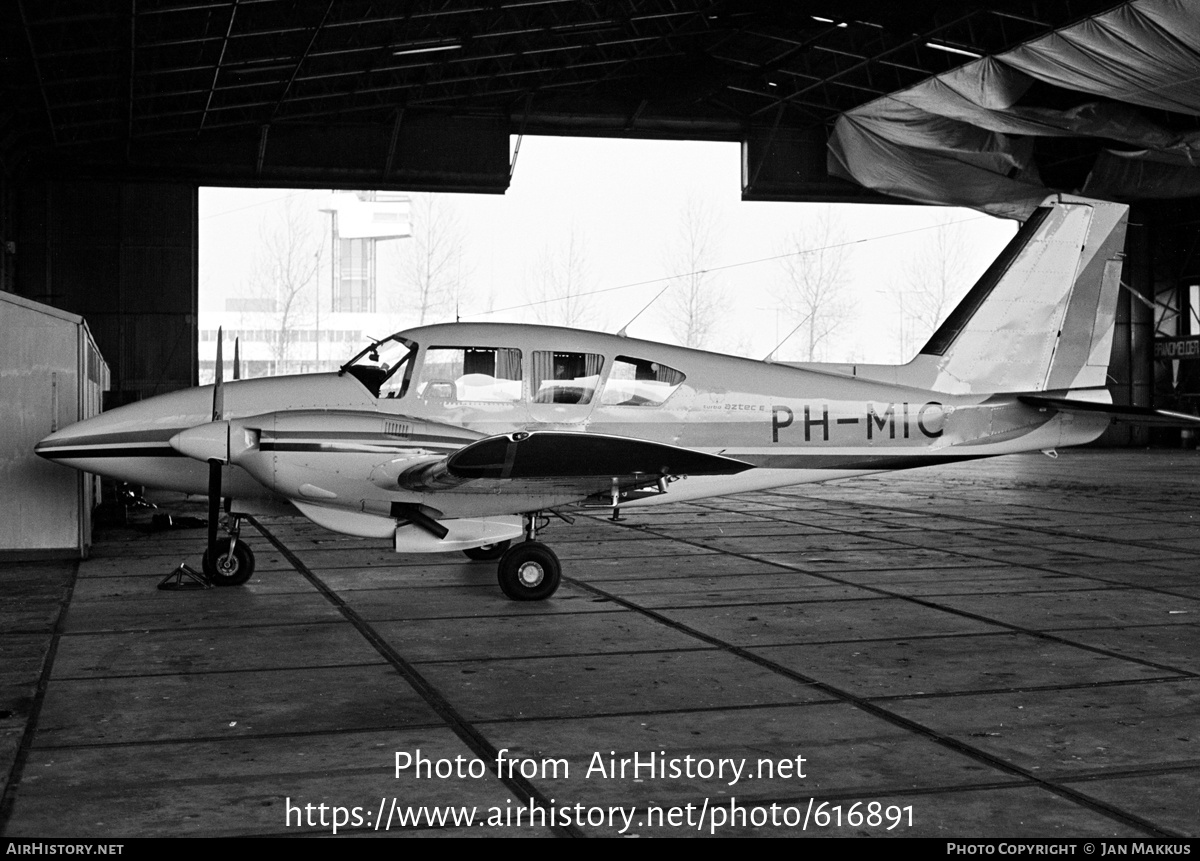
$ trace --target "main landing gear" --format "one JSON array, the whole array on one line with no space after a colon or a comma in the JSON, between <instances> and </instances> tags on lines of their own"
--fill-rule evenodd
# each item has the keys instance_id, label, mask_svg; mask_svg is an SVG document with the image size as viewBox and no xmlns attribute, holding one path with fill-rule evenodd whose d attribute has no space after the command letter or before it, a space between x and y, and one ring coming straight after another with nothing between
<instances>
[{"instance_id":1,"label":"main landing gear","mask_svg":"<svg viewBox=\"0 0 1200 861\"><path fill-rule=\"evenodd\" d=\"M486 560L498 559L498 579L501 590L512 600L523 601L537 601L546 599L553 595L559 586L561 578L561 562L549 546L536 540L537 529L546 526L546 518L538 512L525 515L525 540L518 543L505 542L464 551L471 559Z\"/></svg>"},{"instance_id":2,"label":"main landing gear","mask_svg":"<svg viewBox=\"0 0 1200 861\"><path fill-rule=\"evenodd\" d=\"M521 601L543 600L553 595L559 585L561 577L561 565L555 553L546 544L533 540L528 540L512 546L501 557L498 568L498 578L501 589L511 599Z\"/></svg>"},{"instance_id":3,"label":"main landing gear","mask_svg":"<svg viewBox=\"0 0 1200 861\"><path fill-rule=\"evenodd\" d=\"M214 586L235 586L244 584L252 577L255 567L255 557L250 547L239 540L241 524L241 517L231 516L231 522L228 529L229 537L220 539L204 552L202 565L204 574Z\"/></svg>"}]
</instances>

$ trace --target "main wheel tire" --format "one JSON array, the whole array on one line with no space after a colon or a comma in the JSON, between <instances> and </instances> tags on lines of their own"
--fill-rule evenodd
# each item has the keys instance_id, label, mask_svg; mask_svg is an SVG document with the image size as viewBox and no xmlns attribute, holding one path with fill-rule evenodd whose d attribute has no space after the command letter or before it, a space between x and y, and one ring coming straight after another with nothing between
<instances>
[{"instance_id":1,"label":"main wheel tire","mask_svg":"<svg viewBox=\"0 0 1200 861\"><path fill-rule=\"evenodd\" d=\"M554 594L559 585L561 577L561 565L557 557L549 547L537 541L526 541L511 546L500 559L498 570L499 585L506 596L513 600L524 601L544 600Z\"/></svg>"},{"instance_id":2,"label":"main wheel tire","mask_svg":"<svg viewBox=\"0 0 1200 861\"><path fill-rule=\"evenodd\" d=\"M477 561L492 561L501 558L510 546L512 541L507 540L499 543L484 545L479 547L466 549L462 551L468 558Z\"/></svg>"},{"instance_id":3,"label":"main wheel tire","mask_svg":"<svg viewBox=\"0 0 1200 861\"><path fill-rule=\"evenodd\" d=\"M253 574L255 566L254 554L248 545L240 541L234 545L232 555L230 551L231 539L223 538L216 541L216 559L210 559L210 552L206 549L203 559L203 571L212 584L218 586L235 586L245 584Z\"/></svg>"}]
</instances>

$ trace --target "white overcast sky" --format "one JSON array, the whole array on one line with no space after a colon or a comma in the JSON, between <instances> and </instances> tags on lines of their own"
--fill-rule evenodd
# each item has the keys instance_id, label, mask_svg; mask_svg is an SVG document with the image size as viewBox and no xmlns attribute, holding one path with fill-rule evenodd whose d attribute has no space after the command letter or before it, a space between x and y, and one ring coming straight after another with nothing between
<instances>
[{"instance_id":1,"label":"white overcast sky","mask_svg":"<svg viewBox=\"0 0 1200 861\"><path fill-rule=\"evenodd\" d=\"M783 283L783 268L777 258L785 249L788 236L811 222L824 205L740 201L740 146L729 143L526 137L522 142L512 182L505 195L442 195L440 202L454 210L462 226L469 296L460 311L464 320L530 322L529 296L528 285L546 251L557 254L573 233L584 249L590 290L597 290L597 328L615 332L640 310L678 272L670 262L680 234L680 214L692 199L711 209L719 226L712 250L713 288L728 296L729 307L712 346L762 359L791 328L771 293ZM939 222L959 221L969 264L962 286L964 292L1016 231L1016 224L967 210L912 206L846 204L832 207L848 246L846 269L851 316L822 358L828 361L897 362L900 347L899 312L891 293L904 285L911 258L932 240ZM200 213L200 265L201 313L221 307L223 295L234 295L244 287L262 222L277 217L284 198L298 198L314 210L324 196L277 189L202 189ZM632 337L672 341L665 319L665 295L628 329ZM798 337L780 352L780 358L796 358L801 345ZM413 324L411 320L398 319L394 329Z\"/></svg>"}]
</instances>

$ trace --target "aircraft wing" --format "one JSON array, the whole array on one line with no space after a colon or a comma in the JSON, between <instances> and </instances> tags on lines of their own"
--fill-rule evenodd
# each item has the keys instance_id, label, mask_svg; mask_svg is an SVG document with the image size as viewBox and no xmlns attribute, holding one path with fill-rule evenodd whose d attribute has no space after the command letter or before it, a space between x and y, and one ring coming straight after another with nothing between
<instances>
[{"instance_id":1,"label":"aircraft wing","mask_svg":"<svg viewBox=\"0 0 1200 861\"><path fill-rule=\"evenodd\" d=\"M1059 412L1095 414L1106 414L1115 422L1151 426L1193 428L1200 427L1200 417L1172 411L1146 407L1124 406L1064 398L1025 395L1018 398L1024 404L1041 409L1051 409Z\"/></svg>"},{"instance_id":2,"label":"aircraft wing","mask_svg":"<svg viewBox=\"0 0 1200 861\"><path fill-rule=\"evenodd\" d=\"M448 458L447 469L450 474L462 478L554 478L633 475L659 476L693 474L713 475L736 474L752 467L749 463L722 456L645 440L590 433L555 432L526 432L489 437L466 446Z\"/></svg>"},{"instance_id":3,"label":"aircraft wing","mask_svg":"<svg viewBox=\"0 0 1200 861\"><path fill-rule=\"evenodd\" d=\"M533 507L549 507L638 488L647 488L683 475L730 475L752 468L748 462L643 439L580 432L520 431L486 437L464 428L408 418L353 411L296 410L204 424L181 432L170 440L173 448L198 460L234 464L246 470L259 483L290 500L342 508L335 500L363 498L357 482L365 480L386 491L475 495L475 509L482 494L503 497L526 494Z\"/></svg>"}]
</instances>

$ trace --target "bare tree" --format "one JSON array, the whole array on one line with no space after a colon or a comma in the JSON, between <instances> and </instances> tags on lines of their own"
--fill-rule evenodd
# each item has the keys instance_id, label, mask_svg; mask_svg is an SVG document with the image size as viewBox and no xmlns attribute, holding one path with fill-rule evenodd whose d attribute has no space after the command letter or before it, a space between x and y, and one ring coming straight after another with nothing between
<instances>
[{"instance_id":1,"label":"bare tree","mask_svg":"<svg viewBox=\"0 0 1200 861\"><path fill-rule=\"evenodd\" d=\"M412 197L411 210L413 236L403 249L403 274L407 287L406 302L410 311L416 314L418 324L449 318L466 298L467 278L463 261L463 229L458 215L445 201L434 194L419 194Z\"/></svg>"},{"instance_id":2,"label":"bare tree","mask_svg":"<svg viewBox=\"0 0 1200 861\"><path fill-rule=\"evenodd\" d=\"M728 301L710 270L717 236L716 218L711 209L697 199L689 199L681 215L676 244L668 260L668 266L677 274L663 300L663 306L671 334L685 347L703 348L709 345L718 322L728 309Z\"/></svg>"},{"instance_id":3,"label":"bare tree","mask_svg":"<svg viewBox=\"0 0 1200 861\"><path fill-rule=\"evenodd\" d=\"M541 323L577 328L592 325L598 325L595 299L588 294L592 286L592 278L584 244L573 226L564 244L556 249L546 247L538 259L535 269L531 276L527 297L533 305L534 316Z\"/></svg>"},{"instance_id":4,"label":"bare tree","mask_svg":"<svg viewBox=\"0 0 1200 861\"><path fill-rule=\"evenodd\" d=\"M252 270L251 281L255 305L246 310L266 312L273 325L272 349L276 365L276 373L288 373L298 332L309 326L315 305L315 287L320 267L323 244L296 198L288 197L284 201L280 218L263 221L260 227L260 240Z\"/></svg>"},{"instance_id":5,"label":"bare tree","mask_svg":"<svg viewBox=\"0 0 1200 861\"><path fill-rule=\"evenodd\" d=\"M904 268L904 293L898 297L903 326L906 317L915 323L910 329L911 335L920 340L927 339L946 318L970 285L965 282L967 265L965 236L962 226L944 218L930 238L909 261ZM906 352L902 341L902 352Z\"/></svg>"},{"instance_id":6,"label":"bare tree","mask_svg":"<svg viewBox=\"0 0 1200 861\"><path fill-rule=\"evenodd\" d=\"M807 362L819 359L830 338L845 322L851 311L851 305L845 294L847 256L843 231L830 208L823 208L815 218L785 240L781 264L784 276L782 283L772 291L775 299L802 337Z\"/></svg>"}]
</instances>

